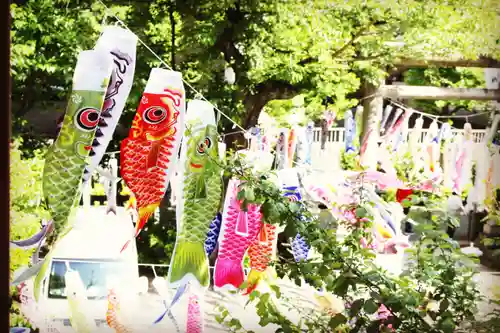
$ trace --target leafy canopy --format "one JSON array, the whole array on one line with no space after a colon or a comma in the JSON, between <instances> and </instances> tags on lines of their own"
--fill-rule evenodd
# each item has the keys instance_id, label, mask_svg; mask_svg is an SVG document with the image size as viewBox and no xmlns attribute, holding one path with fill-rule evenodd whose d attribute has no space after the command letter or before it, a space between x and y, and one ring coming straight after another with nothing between
<instances>
[{"instance_id":1,"label":"leafy canopy","mask_svg":"<svg viewBox=\"0 0 500 333\"><path fill-rule=\"evenodd\" d=\"M97 2L32 0L18 1L11 5L12 19L12 61L14 116L19 120L37 103L49 100L64 101L70 89L72 73L78 52L93 46L99 34L102 22L113 23L112 13L122 20L169 65L174 65L188 81L225 112L246 127L254 125L260 112L268 102L278 99L289 99L300 93L306 97L306 109L310 117L315 118L322 112L321 100L326 96L333 96L334 103L331 108L340 113L359 102L361 82L376 82L387 74L396 58L461 57L474 59L480 56L498 57L499 4L496 0L404 1L335 1L317 0L302 2L276 0L181 1L172 7L171 2L161 0L149 1L109 2L110 12ZM114 149L126 133L151 68L161 63L139 44L135 83L121 123L123 127L113 143ZM19 123L14 130L39 140L28 124ZM224 71L229 65L235 70L236 80L232 85L224 81ZM405 42L401 47L386 43L395 41ZM449 73L438 72L437 77L449 78ZM221 126L229 130L229 123L223 120Z\"/></svg>"}]
</instances>

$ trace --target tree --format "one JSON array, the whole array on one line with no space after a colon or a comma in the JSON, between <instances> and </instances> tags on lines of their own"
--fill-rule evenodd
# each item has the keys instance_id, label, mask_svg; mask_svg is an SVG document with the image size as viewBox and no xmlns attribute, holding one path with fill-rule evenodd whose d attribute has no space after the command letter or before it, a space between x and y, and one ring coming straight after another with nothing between
<instances>
[{"instance_id":1,"label":"tree","mask_svg":"<svg viewBox=\"0 0 500 333\"><path fill-rule=\"evenodd\" d=\"M117 15L167 64L176 68L188 82L246 129L255 124L264 105L277 114L285 115L291 108L291 98L300 94L304 96L308 115L313 119L323 112L322 100L329 95L334 104L328 106L341 115L343 111L358 104L364 93L362 88L367 83L376 83L390 71L392 61L398 58L454 55L469 58L485 55L498 56L496 29L498 4L493 0L486 0L478 7L471 1L453 0L443 4L439 1L328 1L320 0L297 2L281 0L179 1L108 1L109 13L99 2L30 0L12 3L12 58L14 136L23 136L23 153L30 154L34 148L47 145L47 139L54 138L56 120L63 110L70 88L76 57L81 50L92 48L98 37L102 23L112 24L116 21L112 15ZM133 89L108 151L118 150L121 140L126 136L151 68L162 64L139 42ZM463 71L458 82L449 71L434 70L436 80L446 79L454 84L474 84L474 77ZM48 123L47 132L34 132L34 123L26 123L25 118ZM229 66L235 70L235 81L232 85L224 81L224 72ZM231 122L221 117L220 131L233 131ZM50 105L37 107L38 102L59 101L59 111ZM404 41L403 46L395 47L386 42ZM162 214L162 223L172 222L168 214ZM412 70L407 77L408 82L417 83L413 74ZM187 87L187 98L194 98L196 94ZM158 230L153 233L161 239L164 231ZM238 137L233 135L225 138L232 140Z\"/></svg>"},{"instance_id":2,"label":"tree","mask_svg":"<svg viewBox=\"0 0 500 333\"><path fill-rule=\"evenodd\" d=\"M173 3L169 1L158 0L150 2L138 1L109 3L112 12L119 17L168 64L182 72L184 78L245 128L255 125L260 112L269 101L280 99L289 99L299 94L305 94L309 115L315 118L322 110L321 100L326 96L333 96L334 104L330 107L340 113L357 104L362 96L362 83L376 83L391 70L391 63L398 58L425 58L430 56L476 58L481 55L495 57L499 56L496 33L498 4L493 0L485 0L479 8L472 1L454 0L444 4L439 1L348 1L332 1L316 0L307 2L234 0L224 2L191 0ZM78 51L92 47L98 37L99 27L106 15L103 6L98 3L34 0L20 1L13 5L13 63L15 118L21 117L42 96L64 102L71 82L72 70ZM125 136L151 67L160 65L159 61L140 45L134 86L111 148L116 149L119 141ZM237 76L233 85L224 81L224 71L230 65ZM230 130L233 125L222 119L221 129ZM405 42L402 46L394 47L394 41ZM188 97L192 99L196 95L189 90ZM110 14L106 16L109 23L114 21Z\"/></svg>"},{"instance_id":3,"label":"tree","mask_svg":"<svg viewBox=\"0 0 500 333\"><path fill-rule=\"evenodd\" d=\"M440 2L360 1L339 2L335 1L310 1L306 3L293 3L285 1L243 1L235 0L224 3L211 2L201 5L195 1L184 2L176 7L183 20L178 23L180 36L178 54L181 59L198 60L194 67L198 75L195 83L206 94L226 110L246 128L255 125L260 111L268 102L278 99L288 99L302 92L307 94L307 102L315 107L311 114L318 114L321 107L319 101L326 96L334 96L334 107L341 112L358 102L350 97L361 88L361 83L376 83L386 75L394 59L408 57L425 58L431 56L456 56L476 59L479 55L498 56L497 37L494 32L497 21L496 11L498 7L495 1L486 1L480 9L471 2L463 1ZM223 71L230 65L236 73L236 80L233 86L223 83ZM399 40L405 43L402 47L396 48L387 43Z\"/></svg>"}]
</instances>

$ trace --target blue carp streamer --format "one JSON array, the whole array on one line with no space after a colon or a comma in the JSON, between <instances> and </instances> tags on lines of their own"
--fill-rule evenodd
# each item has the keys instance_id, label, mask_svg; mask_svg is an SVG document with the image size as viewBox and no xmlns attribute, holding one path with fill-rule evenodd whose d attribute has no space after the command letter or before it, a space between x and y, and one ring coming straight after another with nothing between
<instances>
[{"instance_id":1,"label":"blue carp streamer","mask_svg":"<svg viewBox=\"0 0 500 333\"><path fill-rule=\"evenodd\" d=\"M298 234L293 240L291 246L294 259L298 262L302 260L306 260L309 252L310 248L303 237ZM302 199L298 186L288 186L283 188L284 196L295 202L301 201ZM305 222L307 221L301 216L300 218Z\"/></svg>"},{"instance_id":2,"label":"blue carp streamer","mask_svg":"<svg viewBox=\"0 0 500 333\"><path fill-rule=\"evenodd\" d=\"M219 211L216 216L211 222L209 231L208 231L204 246L207 254L209 256L212 254L215 249L217 244L220 231L221 229L222 215Z\"/></svg>"}]
</instances>

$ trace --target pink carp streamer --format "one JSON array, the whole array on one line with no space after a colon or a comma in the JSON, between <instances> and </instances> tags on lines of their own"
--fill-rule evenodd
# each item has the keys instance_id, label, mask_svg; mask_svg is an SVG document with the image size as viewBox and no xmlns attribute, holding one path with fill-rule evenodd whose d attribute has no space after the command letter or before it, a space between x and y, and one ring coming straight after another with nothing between
<instances>
[{"instance_id":1,"label":"pink carp streamer","mask_svg":"<svg viewBox=\"0 0 500 333\"><path fill-rule=\"evenodd\" d=\"M460 184L462 172L463 167L465 158L465 151L461 151L455 163L455 174L453 178L453 190L457 193L461 193L461 188Z\"/></svg>"},{"instance_id":2,"label":"pink carp streamer","mask_svg":"<svg viewBox=\"0 0 500 333\"><path fill-rule=\"evenodd\" d=\"M361 166L365 166L366 162L366 153L369 141L372 135L372 129L370 129L364 136L361 144L359 156L360 160L360 164Z\"/></svg>"},{"instance_id":3,"label":"pink carp streamer","mask_svg":"<svg viewBox=\"0 0 500 333\"><path fill-rule=\"evenodd\" d=\"M186 329L186 333L201 333L204 331L203 318L201 308L200 300L196 294L190 294L188 304L188 312Z\"/></svg>"},{"instance_id":4,"label":"pink carp streamer","mask_svg":"<svg viewBox=\"0 0 500 333\"><path fill-rule=\"evenodd\" d=\"M248 248L252 242L257 236L261 227L261 219L260 206L254 205L248 205L247 211L243 211L241 207L241 202L237 199L239 180L231 179L228 185L222 220L222 229L220 235L218 256L215 264L214 279L214 283L217 288L230 287L239 288L245 279L243 267L243 258Z\"/></svg>"}]
</instances>

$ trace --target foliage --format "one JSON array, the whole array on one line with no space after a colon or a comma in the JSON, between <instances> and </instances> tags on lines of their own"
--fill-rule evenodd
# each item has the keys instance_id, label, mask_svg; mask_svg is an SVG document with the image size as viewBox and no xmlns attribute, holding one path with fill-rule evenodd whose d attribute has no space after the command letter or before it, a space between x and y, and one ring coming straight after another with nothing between
<instances>
[{"instance_id":1,"label":"foliage","mask_svg":"<svg viewBox=\"0 0 500 333\"><path fill-rule=\"evenodd\" d=\"M494 290L494 297L489 301L489 305L493 307L491 312L486 315L484 319L473 323L468 328L468 330L462 330L463 333L474 331L480 333L494 333L500 331L500 287L496 286Z\"/></svg>"},{"instance_id":2,"label":"foliage","mask_svg":"<svg viewBox=\"0 0 500 333\"><path fill-rule=\"evenodd\" d=\"M41 204L43 161L40 151L35 152L35 158L31 159L23 159L19 148L22 140L18 139L11 144L10 157L11 172L10 181L11 223L11 238L15 240L28 238L32 235L39 231L41 219L48 218L48 212ZM11 249L11 272L28 263L32 252L16 249Z\"/></svg>"},{"instance_id":3,"label":"foliage","mask_svg":"<svg viewBox=\"0 0 500 333\"><path fill-rule=\"evenodd\" d=\"M39 147L44 137L53 135L51 131L35 132L35 124L22 121L29 112L38 109L47 116L31 122L46 122L49 129L56 117L51 114L61 108L44 102L65 102L70 89L74 65L79 51L92 48L101 30L101 23L113 23L115 14L122 20L164 61L183 73L183 77L223 111L246 128L254 125L260 112L267 103L274 100L286 100L303 93L307 115L314 119L324 110L320 102L326 96L332 97L331 109L340 113L358 103L359 90L363 82L374 82L386 76L394 59L407 57L422 58L434 56L476 58L480 55L495 57L498 53L497 41L498 21L495 14L499 4L494 0L483 0L479 6L466 0L440 1L323 1L293 2L282 0L181 1L173 5L163 0L147 1L108 2L109 12L98 2L55 0L19 1L11 3L12 25L11 40L14 134L23 134L28 148ZM117 133L109 148L116 149L128 128L151 68L160 65L160 61L139 44L134 84ZM445 84L473 84L478 76L460 70L459 80L455 74L440 70L428 70L430 76ZM224 71L231 66L237 78L232 85L224 81ZM223 119L220 125L226 131L230 130L230 123ZM404 46L394 47L387 43L403 40ZM187 88L189 98L195 94Z\"/></svg>"},{"instance_id":4,"label":"foliage","mask_svg":"<svg viewBox=\"0 0 500 333\"><path fill-rule=\"evenodd\" d=\"M500 197L500 188L499 188L494 191L494 195L490 196L485 200L485 204L487 209L488 214L482 219L483 222L490 221L496 225L500 225L500 201L498 200Z\"/></svg>"},{"instance_id":5,"label":"foliage","mask_svg":"<svg viewBox=\"0 0 500 333\"><path fill-rule=\"evenodd\" d=\"M487 209L487 213L485 217L480 222L491 224L494 228L500 226L500 201L498 200L500 197L500 189L495 189L494 194L485 200L485 204ZM493 249L492 256L500 256L500 237L494 237L483 235L481 241L485 247Z\"/></svg>"},{"instance_id":6,"label":"foliage","mask_svg":"<svg viewBox=\"0 0 500 333\"><path fill-rule=\"evenodd\" d=\"M359 158L357 152L346 152L344 147L341 148L340 159L340 167L344 170L358 170L359 168L359 164L358 160Z\"/></svg>"},{"instance_id":7,"label":"foliage","mask_svg":"<svg viewBox=\"0 0 500 333\"><path fill-rule=\"evenodd\" d=\"M414 171L415 166L411 152L407 152L402 156L397 156L397 154L395 158L394 169L395 167L397 178L405 182L409 182L413 181L412 177L415 172Z\"/></svg>"},{"instance_id":8,"label":"foliage","mask_svg":"<svg viewBox=\"0 0 500 333\"><path fill-rule=\"evenodd\" d=\"M24 159L20 150L21 140L19 139L11 143L10 154L10 198L11 206L10 211L11 219L10 238L13 240L25 239L30 237L41 229L41 220L48 217L48 212L41 204L41 182L43 167L42 153L39 150L34 152L34 158L28 159ZM33 250L16 249L11 248L9 253L10 257L10 270L11 278L13 272L20 268L29 264ZM18 311L18 306L15 301L10 309L11 321L17 323L24 325L29 325ZM11 291L15 296L16 291L13 287Z\"/></svg>"},{"instance_id":9,"label":"foliage","mask_svg":"<svg viewBox=\"0 0 500 333\"><path fill-rule=\"evenodd\" d=\"M323 313L300 311L303 316L297 324L285 316L286 310L280 312L280 305L301 307L282 295L276 286L272 286L273 293L261 293L254 291L250 296L249 303L254 303L261 318L260 325L265 326L270 323L277 324L282 332L297 332L308 331L329 332L339 329L344 332L377 332L381 326L391 325L397 332L452 332L464 322L473 320L479 293L472 279L477 272L474 266L476 261L462 254L457 243L450 239L445 231L447 224L456 225L456 220L446 212L442 198L430 195L411 198L411 206L420 205L417 210L412 207L409 217L416 222L417 241L409 252L410 258L405 271L398 277L389 274L374 264L375 253L361 246L361 238L370 243L371 233L367 231L371 227L370 203L363 200L362 192L359 192L360 201L343 208L355 212L356 219L350 222L340 221L349 231L347 236L342 240L337 239L335 232L321 228L305 203L287 201L272 180L272 174L254 174L238 159L229 161L224 167L227 175L234 175L243 181L238 195L244 206L250 203L260 204L266 223L283 225L302 235L319 256L300 262L283 258L273 263L280 278L286 276L300 286L304 281L315 288L322 288L343 299L349 305L347 310L332 317ZM232 317L225 308L216 319L231 327L233 331L245 331L237 319ZM390 310L389 318L383 321L374 315L383 303ZM304 224L298 216L302 216L311 221Z\"/></svg>"},{"instance_id":10,"label":"foliage","mask_svg":"<svg viewBox=\"0 0 500 333\"><path fill-rule=\"evenodd\" d=\"M391 202L397 202L396 195L397 190L393 189L386 189L384 192L380 193L380 195L381 199L388 203Z\"/></svg>"},{"instance_id":11,"label":"foliage","mask_svg":"<svg viewBox=\"0 0 500 333\"><path fill-rule=\"evenodd\" d=\"M160 217L159 221L154 221L154 219L150 219L145 227L141 232L137 240L137 244L139 257L139 262L145 263L164 264L170 264L170 261L176 238L176 219L175 208L170 206L169 201L164 199L160 207ZM168 192L165 198L169 197Z\"/></svg>"},{"instance_id":12,"label":"foliage","mask_svg":"<svg viewBox=\"0 0 500 333\"><path fill-rule=\"evenodd\" d=\"M20 307L18 302L13 302L11 307L9 310L9 323L10 327L21 327L32 328L31 324L29 322L23 315L20 310ZM38 331L33 331L36 332Z\"/></svg>"}]
</instances>

